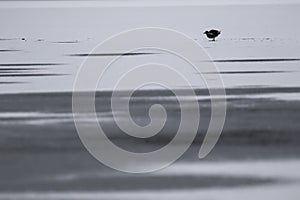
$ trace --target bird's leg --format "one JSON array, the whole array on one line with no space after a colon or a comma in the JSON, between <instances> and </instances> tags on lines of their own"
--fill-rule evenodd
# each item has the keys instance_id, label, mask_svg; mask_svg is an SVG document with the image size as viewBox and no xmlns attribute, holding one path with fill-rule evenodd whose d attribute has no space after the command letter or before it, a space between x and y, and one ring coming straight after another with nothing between
<instances>
[{"instance_id":1,"label":"bird's leg","mask_svg":"<svg viewBox=\"0 0 300 200\"><path fill-rule=\"evenodd\" d=\"M214 37L212 41L215 41L215 39Z\"/></svg>"}]
</instances>

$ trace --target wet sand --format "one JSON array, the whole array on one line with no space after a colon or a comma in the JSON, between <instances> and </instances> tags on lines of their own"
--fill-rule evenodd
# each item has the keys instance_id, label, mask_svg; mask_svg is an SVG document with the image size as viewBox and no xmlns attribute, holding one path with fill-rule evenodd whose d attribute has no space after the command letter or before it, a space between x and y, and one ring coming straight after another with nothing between
<instances>
[{"instance_id":1,"label":"wet sand","mask_svg":"<svg viewBox=\"0 0 300 200\"><path fill-rule=\"evenodd\" d=\"M257 176L242 173L237 176L230 174L186 174L189 170L168 175L161 172L142 175L133 175L117 172L103 165L97 161L86 151L79 138L75 129L71 111L71 93L44 93L42 94L21 94L1 95L0 102L0 122L1 126L0 141L0 191L4 200L5 194L31 192L45 194L52 192L114 192L129 191L133 192L142 191L170 191L201 190L205 191L209 188L233 188L256 187L262 185L271 186L286 183L285 178ZM246 161L250 163L248 169L244 168L245 172L251 170L251 165L258 161L271 162L275 160L281 160L282 164L291 160L298 160L300 155L299 136L300 125L297 123L300 116L298 101L283 101L274 99L236 98L229 98L227 116L223 133L214 150L204 160L199 160L197 156L210 115L210 100L201 100L207 92L198 89L201 118L199 134L190 148L174 166L181 163L190 166L197 164L195 170L201 173L201 166L210 163L214 166L220 164L231 162L238 164ZM109 108L110 92L96 93L96 104L99 120L106 128L108 137L115 143L125 149L137 152L145 152L162 147L172 138L180 115L178 102L173 98L170 92L153 90L137 92L133 97L131 103L131 110L134 119L140 119L139 123L146 123L148 119L144 115L148 108L155 103L159 103L165 106L169 115L166 126L158 135L147 139L133 139L121 132L114 123ZM265 88L259 89L249 88L242 91L250 95L256 93L271 93L276 90L277 92L281 89ZM280 92L298 92L298 88L282 88ZM232 89L227 91L229 96L238 92L242 89Z\"/></svg>"}]
</instances>

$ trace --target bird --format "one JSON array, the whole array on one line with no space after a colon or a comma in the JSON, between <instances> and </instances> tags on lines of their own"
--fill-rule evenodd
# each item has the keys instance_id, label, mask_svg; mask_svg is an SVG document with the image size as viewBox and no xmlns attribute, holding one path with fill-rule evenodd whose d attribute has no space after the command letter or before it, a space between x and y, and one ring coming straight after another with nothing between
<instances>
[{"instance_id":1,"label":"bird","mask_svg":"<svg viewBox=\"0 0 300 200\"><path fill-rule=\"evenodd\" d=\"M213 29L212 29L208 31L206 31L202 34L206 34L206 36L210 39L212 39L212 41L215 41L215 38L219 36L221 32L221 31Z\"/></svg>"}]
</instances>

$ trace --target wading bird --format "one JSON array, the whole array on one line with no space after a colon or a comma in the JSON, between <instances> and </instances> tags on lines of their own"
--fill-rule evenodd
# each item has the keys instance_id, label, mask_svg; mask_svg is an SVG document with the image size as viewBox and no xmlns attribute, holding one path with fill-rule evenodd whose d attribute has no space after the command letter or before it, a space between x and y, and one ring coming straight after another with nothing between
<instances>
[{"instance_id":1,"label":"wading bird","mask_svg":"<svg viewBox=\"0 0 300 200\"><path fill-rule=\"evenodd\" d=\"M212 41L215 41L215 38L220 35L221 31L213 29L209 30L211 31L206 31L203 33L207 35L206 36L210 39L212 39Z\"/></svg>"}]
</instances>

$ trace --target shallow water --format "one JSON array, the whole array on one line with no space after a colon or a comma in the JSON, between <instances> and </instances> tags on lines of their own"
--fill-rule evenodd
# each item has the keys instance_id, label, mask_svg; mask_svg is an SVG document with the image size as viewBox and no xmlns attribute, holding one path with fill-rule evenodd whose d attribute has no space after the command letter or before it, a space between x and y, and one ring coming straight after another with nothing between
<instances>
[{"instance_id":1,"label":"shallow water","mask_svg":"<svg viewBox=\"0 0 300 200\"><path fill-rule=\"evenodd\" d=\"M282 192L289 192L289 199L297 199L298 194L299 179L297 170L299 166L299 137L298 132L300 128L298 124L299 114L299 101L286 101L260 98L260 95L273 94L276 90L284 93L298 92L298 88L274 88L256 89L242 89L228 90L234 97L228 100L227 118L223 132L217 145L211 153L203 160L198 160L198 152L203 139L203 134L210 116L210 101L203 95L204 91L199 91L199 103L201 111L201 127L194 143L179 161L167 168L157 172L143 175L133 175L121 173L106 167L97 161L88 153L78 137L74 124L71 109L71 93L13 94L0 95L0 123L1 127L0 156L0 199L97 199L101 198L110 199L166 199L187 197L191 199L208 198L215 199L226 198L246 198L244 194L250 192L258 196L263 195L265 199L282 199ZM175 98L165 91L150 91L141 91L132 98L131 106L132 118L141 123L149 123L148 116L143 114L153 104L160 103L171 113L162 131L154 137L145 139L134 139L117 129L109 104L111 93L96 93L97 116L111 141L124 149L135 152L147 152L163 147L173 136L179 117L176 111L179 107L178 103ZM81 123L89 124L92 119L88 113L80 113ZM122 118L122 110L117 110L115 117ZM242 94L243 98L238 98L236 93ZM190 101L187 96L186 105ZM253 97L258 94L257 98Z\"/></svg>"}]
</instances>

